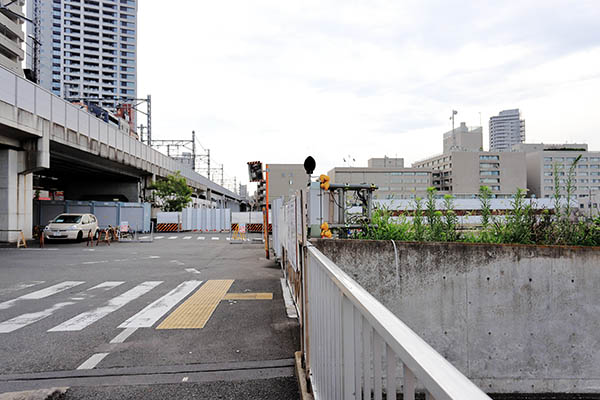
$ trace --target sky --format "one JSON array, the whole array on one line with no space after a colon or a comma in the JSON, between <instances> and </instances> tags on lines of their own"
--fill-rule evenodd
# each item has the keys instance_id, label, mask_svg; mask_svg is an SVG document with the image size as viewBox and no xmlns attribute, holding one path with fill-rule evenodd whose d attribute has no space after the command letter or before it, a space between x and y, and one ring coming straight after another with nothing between
<instances>
[{"instance_id":1,"label":"sky","mask_svg":"<svg viewBox=\"0 0 600 400\"><path fill-rule=\"evenodd\" d=\"M227 182L248 183L247 161L301 164L309 154L317 160L315 174L325 173L337 166L366 166L369 157L404 157L405 165L442 152L442 133L451 130L450 112L457 110L456 125L463 121L469 126L483 125L484 149L488 144L488 120L503 109L519 108L526 122L526 141L532 143L588 143L591 150L600 150L600 4L598 0L556 1L418 0L386 1L320 0L294 1L197 1L187 0L170 7L163 1L140 1L138 8L138 98L152 94L153 139L185 139L194 130L201 145L210 150L212 167L223 165Z\"/></svg>"}]
</instances>

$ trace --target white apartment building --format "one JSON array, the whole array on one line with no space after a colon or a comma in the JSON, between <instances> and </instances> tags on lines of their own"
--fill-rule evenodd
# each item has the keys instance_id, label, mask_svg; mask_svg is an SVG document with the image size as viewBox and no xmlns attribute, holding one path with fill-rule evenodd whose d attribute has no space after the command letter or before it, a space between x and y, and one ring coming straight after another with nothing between
<instances>
[{"instance_id":1,"label":"white apartment building","mask_svg":"<svg viewBox=\"0 0 600 400\"><path fill-rule=\"evenodd\" d=\"M28 32L38 40L27 39L28 45L27 67L35 71L37 60L39 84L64 98L75 99L99 99L96 104L109 109L114 110L119 102L125 98L137 98L137 0L29 0L27 7L28 17L37 22L37 27L28 23Z\"/></svg>"},{"instance_id":2,"label":"white apartment building","mask_svg":"<svg viewBox=\"0 0 600 400\"><path fill-rule=\"evenodd\" d=\"M521 114L519 109L512 109L510 110L505 110L500 112L498 116L492 116L489 121L489 143L490 151L509 151L513 145L525 142L525 120L521 118Z\"/></svg>"},{"instance_id":3,"label":"white apartment building","mask_svg":"<svg viewBox=\"0 0 600 400\"><path fill-rule=\"evenodd\" d=\"M558 173L560 195L566 196L569 172L577 157L581 156L574 169L571 178L571 182L573 189L573 195L578 201L581 209L597 208L598 200L600 196L600 151L588 151L588 144L522 144L513 147L513 150L526 152L527 172L527 184L531 195L540 198L550 198L554 196L555 173Z\"/></svg>"},{"instance_id":4,"label":"white apartment building","mask_svg":"<svg viewBox=\"0 0 600 400\"><path fill-rule=\"evenodd\" d=\"M22 44L24 40L23 21L18 15L23 15L23 10L24 0L18 0L4 8L0 8L0 64L17 74L24 75L21 64L24 58L24 52Z\"/></svg>"}]
</instances>

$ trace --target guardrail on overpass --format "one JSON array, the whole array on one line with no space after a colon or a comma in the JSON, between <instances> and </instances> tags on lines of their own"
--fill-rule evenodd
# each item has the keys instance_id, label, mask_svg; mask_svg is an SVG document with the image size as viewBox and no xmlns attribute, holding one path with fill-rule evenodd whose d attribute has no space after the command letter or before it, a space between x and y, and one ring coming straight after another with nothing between
<instances>
[{"instance_id":1,"label":"guardrail on overpass","mask_svg":"<svg viewBox=\"0 0 600 400\"><path fill-rule=\"evenodd\" d=\"M38 158L38 167L49 168L49 140L139 170L142 174L153 175L164 177L179 170L190 186L200 189L209 189L214 193L239 201L239 195L226 189L194 171L189 167L176 161L134 138L123 133L117 127L105 122L37 85L0 66L0 125L10 130L10 136L4 137L0 131L0 139L20 147L19 140L40 139L37 146Z\"/></svg>"}]
</instances>

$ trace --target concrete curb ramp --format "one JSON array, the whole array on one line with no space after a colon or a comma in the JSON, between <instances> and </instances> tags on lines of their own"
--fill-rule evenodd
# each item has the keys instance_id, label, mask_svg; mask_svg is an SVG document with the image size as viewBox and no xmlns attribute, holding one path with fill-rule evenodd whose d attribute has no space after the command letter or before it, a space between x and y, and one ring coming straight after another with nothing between
<instances>
[{"instance_id":1,"label":"concrete curb ramp","mask_svg":"<svg viewBox=\"0 0 600 400\"><path fill-rule=\"evenodd\" d=\"M66 393L69 388L67 387L54 387L56 388L43 389L27 391L16 392L12 392L4 393L0 394L0 400L46 400L59 399L60 396Z\"/></svg>"}]
</instances>

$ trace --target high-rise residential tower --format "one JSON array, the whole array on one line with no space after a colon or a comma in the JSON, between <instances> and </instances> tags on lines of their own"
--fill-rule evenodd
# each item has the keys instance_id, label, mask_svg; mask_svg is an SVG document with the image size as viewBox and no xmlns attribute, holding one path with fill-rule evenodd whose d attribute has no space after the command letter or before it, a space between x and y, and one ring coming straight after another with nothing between
<instances>
[{"instance_id":1,"label":"high-rise residential tower","mask_svg":"<svg viewBox=\"0 0 600 400\"><path fill-rule=\"evenodd\" d=\"M525 142L525 120L521 118L521 114L518 108L501 111L498 116L491 116L489 123L489 134L490 144L489 142L490 151L509 151L513 145Z\"/></svg>"},{"instance_id":2,"label":"high-rise residential tower","mask_svg":"<svg viewBox=\"0 0 600 400\"><path fill-rule=\"evenodd\" d=\"M0 65L1 65L20 75L23 75L23 70L21 64L24 58L24 52L22 44L24 40L23 19L18 17L22 14L23 7L25 0L18 0L14 2L2 2L10 4L0 8Z\"/></svg>"},{"instance_id":3,"label":"high-rise residential tower","mask_svg":"<svg viewBox=\"0 0 600 400\"><path fill-rule=\"evenodd\" d=\"M28 37L27 65L42 86L56 94L68 99L99 99L93 102L103 107L114 110L125 98L137 98L137 0L28 0L27 15L35 24L28 23L28 32L35 40Z\"/></svg>"}]
</instances>

